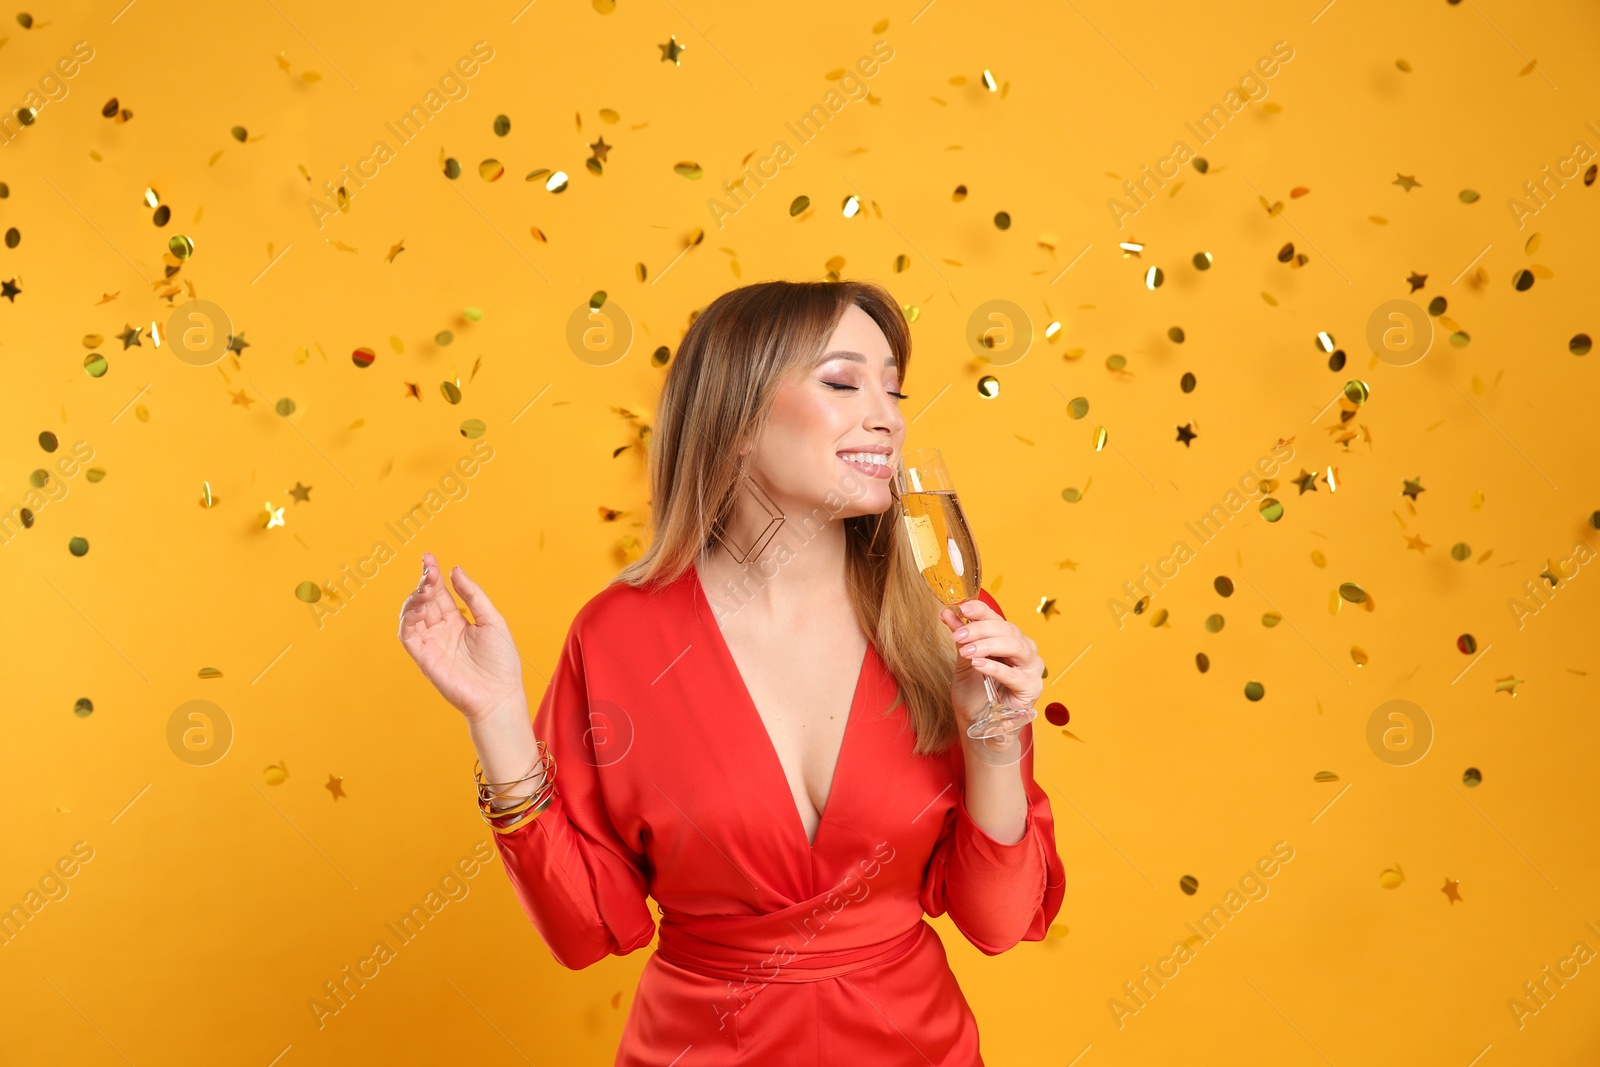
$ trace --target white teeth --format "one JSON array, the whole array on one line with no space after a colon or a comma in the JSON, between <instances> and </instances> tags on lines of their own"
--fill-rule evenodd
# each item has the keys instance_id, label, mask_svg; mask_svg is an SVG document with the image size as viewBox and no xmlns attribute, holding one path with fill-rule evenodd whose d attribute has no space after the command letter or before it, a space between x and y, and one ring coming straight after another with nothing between
<instances>
[{"instance_id":1,"label":"white teeth","mask_svg":"<svg viewBox=\"0 0 1600 1067\"><path fill-rule=\"evenodd\" d=\"M888 455L873 453L840 453L841 457L847 460L858 462L868 463L879 466L887 465L889 459Z\"/></svg>"}]
</instances>

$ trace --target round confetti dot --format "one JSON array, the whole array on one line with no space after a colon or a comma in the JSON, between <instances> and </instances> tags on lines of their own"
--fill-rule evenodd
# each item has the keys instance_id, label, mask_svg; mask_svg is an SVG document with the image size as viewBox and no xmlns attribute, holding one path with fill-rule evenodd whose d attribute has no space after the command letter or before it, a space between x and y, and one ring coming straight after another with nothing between
<instances>
[{"instance_id":1,"label":"round confetti dot","mask_svg":"<svg viewBox=\"0 0 1600 1067\"><path fill-rule=\"evenodd\" d=\"M434 339L436 344L443 346L448 346L453 342L454 336L452 332L447 329L436 334Z\"/></svg>"},{"instance_id":2,"label":"round confetti dot","mask_svg":"<svg viewBox=\"0 0 1600 1067\"><path fill-rule=\"evenodd\" d=\"M1244 694L1246 698L1253 702L1261 700L1264 695L1264 686L1259 681L1249 681L1244 688Z\"/></svg>"},{"instance_id":3,"label":"round confetti dot","mask_svg":"<svg viewBox=\"0 0 1600 1067\"><path fill-rule=\"evenodd\" d=\"M1060 702L1051 702L1045 709L1046 718L1049 723L1056 726L1066 726L1070 720L1070 713L1068 708Z\"/></svg>"},{"instance_id":4,"label":"round confetti dot","mask_svg":"<svg viewBox=\"0 0 1600 1067\"><path fill-rule=\"evenodd\" d=\"M1145 284L1148 289L1153 290L1160 287L1164 280L1164 275L1162 271L1159 267L1152 266L1146 273L1145 278Z\"/></svg>"},{"instance_id":5,"label":"round confetti dot","mask_svg":"<svg viewBox=\"0 0 1600 1067\"><path fill-rule=\"evenodd\" d=\"M1430 315L1436 317L1443 314L1449 304L1444 296L1435 296L1430 302L1427 310Z\"/></svg>"},{"instance_id":6,"label":"round confetti dot","mask_svg":"<svg viewBox=\"0 0 1600 1067\"><path fill-rule=\"evenodd\" d=\"M108 362L104 356L98 353L90 353L84 359L84 368L91 377L99 378L106 374L108 367Z\"/></svg>"},{"instance_id":7,"label":"round confetti dot","mask_svg":"<svg viewBox=\"0 0 1600 1067\"><path fill-rule=\"evenodd\" d=\"M1282 620L1282 615L1274 611L1263 613L1261 620L1263 626L1267 628L1272 628L1277 626Z\"/></svg>"},{"instance_id":8,"label":"round confetti dot","mask_svg":"<svg viewBox=\"0 0 1600 1067\"><path fill-rule=\"evenodd\" d=\"M460 432L465 438L474 439L481 437L486 431L486 425L482 420L474 419L464 420L460 427Z\"/></svg>"},{"instance_id":9,"label":"round confetti dot","mask_svg":"<svg viewBox=\"0 0 1600 1067\"><path fill-rule=\"evenodd\" d=\"M1475 202L1480 198L1478 193L1474 190L1470 189L1463 189L1458 193L1458 197L1462 203L1470 204Z\"/></svg>"},{"instance_id":10,"label":"round confetti dot","mask_svg":"<svg viewBox=\"0 0 1600 1067\"><path fill-rule=\"evenodd\" d=\"M37 489L43 488L48 484L50 477L49 473L46 469L40 468L31 472L28 479L30 486Z\"/></svg>"},{"instance_id":11,"label":"round confetti dot","mask_svg":"<svg viewBox=\"0 0 1600 1067\"><path fill-rule=\"evenodd\" d=\"M59 444L57 436L52 432L48 431L44 431L39 434L38 439L40 445L43 450L47 452L53 452L57 450Z\"/></svg>"},{"instance_id":12,"label":"round confetti dot","mask_svg":"<svg viewBox=\"0 0 1600 1067\"><path fill-rule=\"evenodd\" d=\"M443 381L440 386L441 393L446 401L452 405L459 404L462 398L462 393L459 387L455 382L449 381Z\"/></svg>"},{"instance_id":13,"label":"round confetti dot","mask_svg":"<svg viewBox=\"0 0 1600 1067\"><path fill-rule=\"evenodd\" d=\"M480 322L483 318L483 314L482 310L476 307L468 307L463 312L463 317L472 322Z\"/></svg>"},{"instance_id":14,"label":"round confetti dot","mask_svg":"<svg viewBox=\"0 0 1600 1067\"><path fill-rule=\"evenodd\" d=\"M373 349L363 346L355 349L352 355L352 360L355 366L362 368L370 367L375 361L376 355Z\"/></svg>"},{"instance_id":15,"label":"round confetti dot","mask_svg":"<svg viewBox=\"0 0 1600 1067\"><path fill-rule=\"evenodd\" d=\"M1223 597L1228 597L1232 595L1235 588L1231 579L1225 576L1219 576L1214 579L1213 585L1216 592Z\"/></svg>"},{"instance_id":16,"label":"round confetti dot","mask_svg":"<svg viewBox=\"0 0 1600 1067\"><path fill-rule=\"evenodd\" d=\"M493 131L498 136L504 137L509 133L510 127L510 122L509 117L503 114L498 114L493 121Z\"/></svg>"},{"instance_id":17,"label":"round confetti dot","mask_svg":"<svg viewBox=\"0 0 1600 1067\"><path fill-rule=\"evenodd\" d=\"M666 365L670 358L670 349L664 345L658 347L652 354L651 361L653 366L661 367Z\"/></svg>"},{"instance_id":18,"label":"round confetti dot","mask_svg":"<svg viewBox=\"0 0 1600 1067\"><path fill-rule=\"evenodd\" d=\"M291 398L285 397L278 400L274 406L276 411L280 416L287 417L293 413L296 409L295 403Z\"/></svg>"},{"instance_id":19,"label":"round confetti dot","mask_svg":"<svg viewBox=\"0 0 1600 1067\"><path fill-rule=\"evenodd\" d=\"M74 537L69 540L68 549L75 556L81 557L85 555L89 549L88 541L81 537Z\"/></svg>"},{"instance_id":20,"label":"round confetti dot","mask_svg":"<svg viewBox=\"0 0 1600 1067\"><path fill-rule=\"evenodd\" d=\"M1475 639L1471 633L1463 633L1457 638L1456 645L1459 651L1464 654L1470 655L1474 653L1477 647Z\"/></svg>"},{"instance_id":21,"label":"round confetti dot","mask_svg":"<svg viewBox=\"0 0 1600 1067\"><path fill-rule=\"evenodd\" d=\"M1369 655L1363 649L1358 646L1352 646L1350 653L1353 662L1359 667L1364 667L1369 661Z\"/></svg>"},{"instance_id":22,"label":"round confetti dot","mask_svg":"<svg viewBox=\"0 0 1600 1067\"><path fill-rule=\"evenodd\" d=\"M1464 542L1459 542L1451 547L1451 557L1457 561L1464 561L1470 558L1472 553L1470 545Z\"/></svg>"},{"instance_id":23,"label":"round confetti dot","mask_svg":"<svg viewBox=\"0 0 1600 1067\"><path fill-rule=\"evenodd\" d=\"M1086 415L1089 409L1089 401L1085 398L1080 396L1075 398L1069 402L1068 409L1069 418L1080 419Z\"/></svg>"},{"instance_id":24,"label":"round confetti dot","mask_svg":"<svg viewBox=\"0 0 1600 1067\"><path fill-rule=\"evenodd\" d=\"M164 204L157 208L152 215L152 221L155 226L160 227L164 227L170 220L170 206Z\"/></svg>"},{"instance_id":25,"label":"round confetti dot","mask_svg":"<svg viewBox=\"0 0 1600 1067\"><path fill-rule=\"evenodd\" d=\"M1003 231L1009 229L1011 222L1011 218L1008 212L1001 211L996 213L993 220L996 228Z\"/></svg>"},{"instance_id":26,"label":"round confetti dot","mask_svg":"<svg viewBox=\"0 0 1600 1067\"><path fill-rule=\"evenodd\" d=\"M1173 326L1168 329L1167 334L1170 340L1175 343L1184 343L1186 336L1185 332L1181 327Z\"/></svg>"},{"instance_id":27,"label":"round confetti dot","mask_svg":"<svg viewBox=\"0 0 1600 1067\"><path fill-rule=\"evenodd\" d=\"M1208 270L1212 264L1213 258L1211 253L1202 251L1195 253L1192 259L1193 266L1198 270L1203 271Z\"/></svg>"},{"instance_id":28,"label":"round confetti dot","mask_svg":"<svg viewBox=\"0 0 1600 1067\"><path fill-rule=\"evenodd\" d=\"M1573 336L1569 341L1569 350L1572 354L1580 356L1588 354L1591 349L1591 337L1585 333L1580 333Z\"/></svg>"},{"instance_id":29,"label":"round confetti dot","mask_svg":"<svg viewBox=\"0 0 1600 1067\"><path fill-rule=\"evenodd\" d=\"M1350 380L1344 387L1344 396L1354 404L1359 405L1366 403L1370 396L1370 387L1366 382L1358 380Z\"/></svg>"},{"instance_id":30,"label":"round confetti dot","mask_svg":"<svg viewBox=\"0 0 1600 1067\"><path fill-rule=\"evenodd\" d=\"M1191 161L1191 165L1199 172L1203 174L1207 172L1209 165L1207 160L1203 157L1196 157Z\"/></svg>"},{"instance_id":31,"label":"round confetti dot","mask_svg":"<svg viewBox=\"0 0 1600 1067\"><path fill-rule=\"evenodd\" d=\"M452 180L459 178L461 171L460 162L453 157L448 157L444 164L443 171L446 177Z\"/></svg>"},{"instance_id":32,"label":"round confetti dot","mask_svg":"<svg viewBox=\"0 0 1600 1067\"><path fill-rule=\"evenodd\" d=\"M1113 371L1120 371L1124 369L1126 365L1126 358L1119 354L1112 354L1107 357L1105 363L1106 367Z\"/></svg>"},{"instance_id":33,"label":"round confetti dot","mask_svg":"<svg viewBox=\"0 0 1600 1067\"><path fill-rule=\"evenodd\" d=\"M89 717L93 711L93 705L91 700L86 697L76 699L74 706L74 714L81 718Z\"/></svg>"},{"instance_id":34,"label":"round confetti dot","mask_svg":"<svg viewBox=\"0 0 1600 1067\"><path fill-rule=\"evenodd\" d=\"M1185 393L1190 393L1196 388L1196 376L1192 373L1186 372L1180 380L1180 388Z\"/></svg>"},{"instance_id":35,"label":"round confetti dot","mask_svg":"<svg viewBox=\"0 0 1600 1067\"><path fill-rule=\"evenodd\" d=\"M1220 632L1225 627L1225 619L1221 614L1213 613L1206 618L1204 622L1205 629L1209 632L1214 633Z\"/></svg>"},{"instance_id":36,"label":"round confetti dot","mask_svg":"<svg viewBox=\"0 0 1600 1067\"><path fill-rule=\"evenodd\" d=\"M1468 767L1463 774L1463 783L1469 787L1474 787L1480 784L1482 780L1482 775L1478 768L1474 767Z\"/></svg>"},{"instance_id":37,"label":"round confetti dot","mask_svg":"<svg viewBox=\"0 0 1600 1067\"><path fill-rule=\"evenodd\" d=\"M1513 278L1513 283L1515 290L1520 292L1528 290L1534 284L1535 278L1534 274L1529 270L1524 268L1517 271Z\"/></svg>"},{"instance_id":38,"label":"round confetti dot","mask_svg":"<svg viewBox=\"0 0 1600 1067\"><path fill-rule=\"evenodd\" d=\"M1181 877L1179 884L1180 889L1187 895L1194 895L1197 891L1199 882L1193 875L1185 875Z\"/></svg>"},{"instance_id":39,"label":"round confetti dot","mask_svg":"<svg viewBox=\"0 0 1600 1067\"><path fill-rule=\"evenodd\" d=\"M281 762L264 768L263 779L267 785L280 785L287 779L286 765Z\"/></svg>"},{"instance_id":40,"label":"round confetti dot","mask_svg":"<svg viewBox=\"0 0 1600 1067\"><path fill-rule=\"evenodd\" d=\"M1343 600L1353 603L1361 603L1367 600L1367 594L1358 584L1346 582L1339 585L1338 594Z\"/></svg>"},{"instance_id":41,"label":"round confetti dot","mask_svg":"<svg viewBox=\"0 0 1600 1067\"><path fill-rule=\"evenodd\" d=\"M1262 500L1259 509L1264 519L1269 522L1278 522L1284 514L1283 504L1274 498L1269 497Z\"/></svg>"},{"instance_id":42,"label":"round confetti dot","mask_svg":"<svg viewBox=\"0 0 1600 1067\"><path fill-rule=\"evenodd\" d=\"M795 198L791 203L789 209L789 213L792 217L797 216L804 212L810 205L809 196L801 195Z\"/></svg>"},{"instance_id":43,"label":"round confetti dot","mask_svg":"<svg viewBox=\"0 0 1600 1067\"><path fill-rule=\"evenodd\" d=\"M1061 494L1063 499L1069 503L1074 503L1079 502L1082 498L1082 491L1074 487L1064 488Z\"/></svg>"},{"instance_id":44,"label":"round confetti dot","mask_svg":"<svg viewBox=\"0 0 1600 1067\"><path fill-rule=\"evenodd\" d=\"M1205 673L1209 670L1210 664L1209 658L1204 652L1196 654L1195 659L1197 668L1200 673Z\"/></svg>"},{"instance_id":45,"label":"round confetti dot","mask_svg":"<svg viewBox=\"0 0 1600 1067\"><path fill-rule=\"evenodd\" d=\"M308 604L319 602L323 591L317 583L310 581L303 581L296 586L295 591L296 598Z\"/></svg>"},{"instance_id":46,"label":"round confetti dot","mask_svg":"<svg viewBox=\"0 0 1600 1067\"><path fill-rule=\"evenodd\" d=\"M1403 874L1397 867L1381 871L1379 878L1381 886L1386 889L1394 889L1399 887L1404 879Z\"/></svg>"},{"instance_id":47,"label":"round confetti dot","mask_svg":"<svg viewBox=\"0 0 1600 1067\"><path fill-rule=\"evenodd\" d=\"M1346 362L1346 355L1343 349L1337 349L1328 357L1327 364L1330 371L1336 373L1344 369Z\"/></svg>"},{"instance_id":48,"label":"round confetti dot","mask_svg":"<svg viewBox=\"0 0 1600 1067\"><path fill-rule=\"evenodd\" d=\"M187 259L192 255L195 247L193 239L181 234L175 234L169 240L168 247L170 252L179 259Z\"/></svg>"},{"instance_id":49,"label":"round confetti dot","mask_svg":"<svg viewBox=\"0 0 1600 1067\"><path fill-rule=\"evenodd\" d=\"M986 399L992 399L998 396L1000 391L1000 381L993 376L986 375L979 379L977 386L979 395Z\"/></svg>"}]
</instances>

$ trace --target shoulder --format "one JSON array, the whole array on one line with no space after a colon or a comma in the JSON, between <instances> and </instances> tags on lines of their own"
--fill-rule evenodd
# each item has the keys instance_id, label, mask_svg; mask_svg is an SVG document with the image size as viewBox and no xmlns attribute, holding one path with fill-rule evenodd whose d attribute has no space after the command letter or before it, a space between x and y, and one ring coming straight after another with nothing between
<instances>
[{"instance_id":1,"label":"shoulder","mask_svg":"<svg viewBox=\"0 0 1600 1067\"><path fill-rule=\"evenodd\" d=\"M665 612L676 608L679 604L674 596L680 583L674 582L648 586L635 586L623 581L611 581L590 597L577 611L571 625L571 635L586 640L624 639L650 625Z\"/></svg>"}]
</instances>

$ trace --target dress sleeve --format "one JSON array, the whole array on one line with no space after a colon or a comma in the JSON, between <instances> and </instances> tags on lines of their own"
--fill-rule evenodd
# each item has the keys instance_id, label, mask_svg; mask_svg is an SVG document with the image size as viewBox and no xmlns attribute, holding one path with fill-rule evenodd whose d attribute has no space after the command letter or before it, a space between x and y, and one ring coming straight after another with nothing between
<instances>
[{"instance_id":1,"label":"dress sleeve","mask_svg":"<svg viewBox=\"0 0 1600 1067\"><path fill-rule=\"evenodd\" d=\"M1042 941L1063 902L1065 883L1064 865L1056 851L1053 814L1046 794L1033 777L1033 723L1024 727L1021 773L1029 805L1023 835L1017 843L1005 844L994 839L972 819L966 808L964 783L958 782L958 796L931 856L919 898L926 913L935 917L948 912L953 923L973 945L986 954L995 956L1023 940ZM979 597L1004 618L1004 613L988 593L980 590Z\"/></svg>"},{"instance_id":2,"label":"dress sleeve","mask_svg":"<svg viewBox=\"0 0 1600 1067\"><path fill-rule=\"evenodd\" d=\"M581 645L575 620L532 724L537 738L544 741L556 762L554 799L540 815L505 834L491 832L516 896L558 963L573 970L586 967L612 954L623 955L650 944L656 928L647 903L646 857L631 848L616 831L605 805L600 769L586 735L591 721Z\"/></svg>"}]
</instances>

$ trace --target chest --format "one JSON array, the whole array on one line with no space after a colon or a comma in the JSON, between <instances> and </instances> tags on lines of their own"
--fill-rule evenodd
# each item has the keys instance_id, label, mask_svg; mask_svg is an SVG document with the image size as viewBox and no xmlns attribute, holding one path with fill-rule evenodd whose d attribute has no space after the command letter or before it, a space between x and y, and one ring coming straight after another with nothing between
<instances>
[{"instance_id":1,"label":"chest","mask_svg":"<svg viewBox=\"0 0 1600 1067\"><path fill-rule=\"evenodd\" d=\"M803 636L782 634L779 640L763 639L731 629L725 636L728 650L740 672L751 703L783 771L808 840L813 842L830 794L867 647L865 637L854 627L819 628L821 632Z\"/></svg>"}]
</instances>

